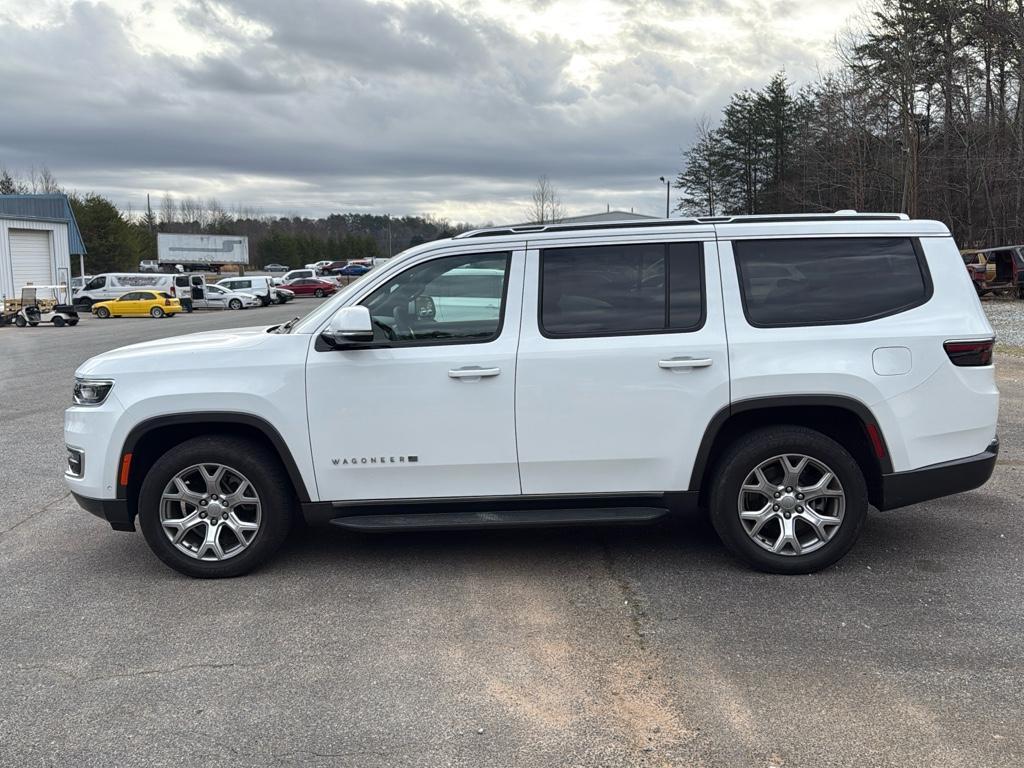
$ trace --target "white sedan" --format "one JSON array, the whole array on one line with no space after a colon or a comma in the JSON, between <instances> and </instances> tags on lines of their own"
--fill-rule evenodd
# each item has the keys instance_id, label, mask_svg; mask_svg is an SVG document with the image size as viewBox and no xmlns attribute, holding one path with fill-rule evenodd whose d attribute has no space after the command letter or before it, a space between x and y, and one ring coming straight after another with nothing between
<instances>
[{"instance_id":1,"label":"white sedan","mask_svg":"<svg viewBox=\"0 0 1024 768\"><path fill-rule=\"evenodd\" d=\"M259 297L249 293L229 290L215 284L207 284L205 288L207 295L206 304L201 304L194 299L193 302L196 307L205 306L209 308L224 308L234 310L262 306Z\"/></svg>"}]
</instances>

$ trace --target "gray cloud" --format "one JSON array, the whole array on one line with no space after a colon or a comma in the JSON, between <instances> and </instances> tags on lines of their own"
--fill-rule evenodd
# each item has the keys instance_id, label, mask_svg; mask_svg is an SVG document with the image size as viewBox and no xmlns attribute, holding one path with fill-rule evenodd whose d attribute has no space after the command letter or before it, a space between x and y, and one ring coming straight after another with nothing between
<instances>
[{"instance_id":1,"label":"gray cloud","mask_svg":"<svg viewBox=\"0 0 1024 768\"><path fill-rule=\"evenodd\" d=\"M0 13L0 74L5 112L0 138L0 163L16 168L47 163L67 185L112 194L118 204L140 206L147 191L210 195L276 212L321 213L341 208L442 213L455 218L518 218L536 176L549 174L574 210L635 206L655 214L663 203L656 177L674 172L697 117L716 113L734 89L758 84L780 65L796 76L812 74L817 56L765 29L753 31L760 13L799 14L797 7L707 3L753 30L718 52L659 21L658 2L635 7L616 36L617 44L585 83L571 77L574 56L594 54L594 45L574 42L565 30L529 35L471 10L420 2L228 0L220 4L196 0L179 4L178 19L209 45L196 56L138 51L119 11L105 4L73 3L55 23L27 28ZM539 13L550 4L534 3Z\"/></svg>"}]
</instances>

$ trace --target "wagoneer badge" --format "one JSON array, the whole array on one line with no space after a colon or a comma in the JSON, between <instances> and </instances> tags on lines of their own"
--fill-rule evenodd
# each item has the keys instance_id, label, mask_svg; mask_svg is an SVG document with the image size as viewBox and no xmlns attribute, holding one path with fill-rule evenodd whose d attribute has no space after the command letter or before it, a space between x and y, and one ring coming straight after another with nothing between
<instances>
[{"instance_id":1,"label":"wagoneer badge","mask_svg":"<svg viewBox=\"0 0 1024 768\"><path fill-rule=\"evenodd\" d=\"M332 464L345 466L360 465L397 464L404 463L418 463L418 456L414 455L404 455L402 456L385 456L336 458L332 458Z\"/></svg>"}]
</instances>

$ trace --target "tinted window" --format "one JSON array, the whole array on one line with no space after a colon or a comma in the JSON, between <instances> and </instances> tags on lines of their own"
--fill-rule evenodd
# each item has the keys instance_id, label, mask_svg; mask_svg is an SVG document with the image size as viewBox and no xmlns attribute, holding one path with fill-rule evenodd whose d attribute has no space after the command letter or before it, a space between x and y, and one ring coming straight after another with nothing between
<instances>
[{"instance_id":1,"label":"tinted window","mask_svg":"<svg viewBox=\"0 0 1024 768\"><path fill-rule=\"evenodd\" d=\"M541 256L541 301L540 326L546 336L577 336L669 332L694 330L702 326L704 314L702 246L698 243L651 243L543 250Z\"/></svg>"},{"instance_id":2,"label":"tinted window","mask_svg":"<svg viewBox=\"0 0 1024 768\"><path fill-rule=\"evenodd\" d=\"M91 290L99 289L104 287L106 283L106 276L100 276L92 279L85 287L86 289Z\"/></svg>"},{"instance_id":3,"label":"tinted window","mask_svg":"<svg viewBox=\"0 0 1024 768\"><path fill-rule=\"evenodd\" d=\"M382 342L421 343L435 343L445 341L468 343L490 341L500 335L509 263L509 253L488 253L463 255L434 259L409 268L375 291L363 302L370 310L378 340Z\"/></svg>"},{"instance_id":4,"label":"tinted window","mask_svg":"<svg viewBox=\"0 0 1024 768\"><path fill-rule=\"evenodd\" d=\"M864 321L896 313L924 303L931 291L926 271L911 238L818 238L803 239L746 240L733 242L746 315L749 322L757 326L822 325Z\"/></svg>"}]
</instances>

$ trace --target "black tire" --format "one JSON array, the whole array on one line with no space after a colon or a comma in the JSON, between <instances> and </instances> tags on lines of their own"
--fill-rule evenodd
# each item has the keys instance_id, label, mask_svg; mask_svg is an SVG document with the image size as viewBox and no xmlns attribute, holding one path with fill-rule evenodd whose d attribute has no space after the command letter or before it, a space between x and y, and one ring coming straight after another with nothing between
<instances>
[{"instance_id":1,"label":"black tire","mask_svg":"<svg viewBox=\"0 0 1024 768\"><path fill-rule=\"evenodd\" d=\"M75 300L75 305L81 307L86 311L91 311L92 306L94 302L91 298L87 297L83 297Z\"/></svg>"},{"instance_id":2,"label":"black tire","mask_svg":"<svg viewBox=\"0 0 1024 768\"><path fill-rule=\"evenodd\" d=\"M14 320L15 325L20 328L25 328L28 324L24 317L17 315Z\"/></svg>"},{"instance_id":3,"label":"black tire","mask_svg":"<svg viewBox=\"0 0 1024 768\"><path fill-rule=\"evenodd\" d=\"M234 298L229 301L228 305L229 309L234 310L240 310L243 308L241 300L237 299L238 298Z\"/></svg>"},{"instance_id":4,"label":"black tire","mask_svg":"<svg viewBox=\"0 0 1024 768\"><path fill-rule=\"evenodd\" d=\"M151 308L149 315L155 318L161 318L165 316L165 313L161 307L155 306Z\"/></svg>"},{"instance_id":5,"label":"black tire","mask_svg":"<svg viewBox=\"0 0 1024 768\"><path fill-rule=\"evenodd\" d=\"M856 541L867 515L868 501L867 486L860 467L850 453L837 442L817 431L793 425L782 425L753 431L729 447L714 468L709 499L711 521L724 544L736 556L758 570L781 574L802 574L815 572L834 564L848 552ZM845 494L845 509L842 522L824 545L808 554L777 554L764 549L749 536L740 519L738 503L742 484L750 473L763 462L782 454L802 454L822 462L835 474Z\"/></svg>"},{"instance_id":6,"label":"black tire","mask_svg":"<svg viewBox=\"0 0 1024 768\"><path fill-rule=\"evenodd\" d=\"M79 323L79 319L78 318L68 319L67 324L70 326L75 326Z\"/></svg>"},{"instance_id":7,"label":"black tire","mask_svg":"<svg viewBox=\"0 0 1024 768\"><path fill-rule=\"evenodd\" d=\"M39 323L38 321L34 322L29 321L29 326L33 327L37 327Z\"/></svg>"},{"instance_id":8,"label":"black tire","mask_svg":"<svg viewBox=\"0 0 1024 768\"><path fill-rule=\"evenodd\" d=\"M318 298L323 298L325 294L324 290L320 288L317 288L314 292L314 296Z\"/></svg>"},{"instance_id":9,"label":"black tire","mask_svg":"<svg viewBox=\"0 0 1024 768\"><path fill-rule=\"evenodd\" d=\"M63 317L59 316L55 316L52 321L52 324L56 327L62 327L65 325L65 321Z\"/></svg>"},{"instance_id":10,"label":"black tire","mask_svg":"<svg viewBox=\"0 0 1024 768\"><path fill-rule=\"evenodd\" d=\"M242 438L210 435L191 439L172 448L157 460L147 474L140 489L138 522L147 543L160 560L178 572L197 578L230 578L248 573L269 560L286 539L295 514L296 503L289 478L276 455L263 445ZM236 556L218 561L199 560L180 551L169 540L160 522L160 502L164 489L175 475L188 467L206 462L222 464L240 472L250 481L261 501L262 515L259 529L250 544Z\"/></svg>"},{"instance_id":11,"label":"black tire","mask_svg":"<svg viewBox=\"0 0 1024 768\"><path fill-rule=\"evenodd\" d=\"M111 314L109 308L105 307L99 307L95 312L97 317L101 319L105 319L110 318Z\"/></svg>"}]
</instances>

